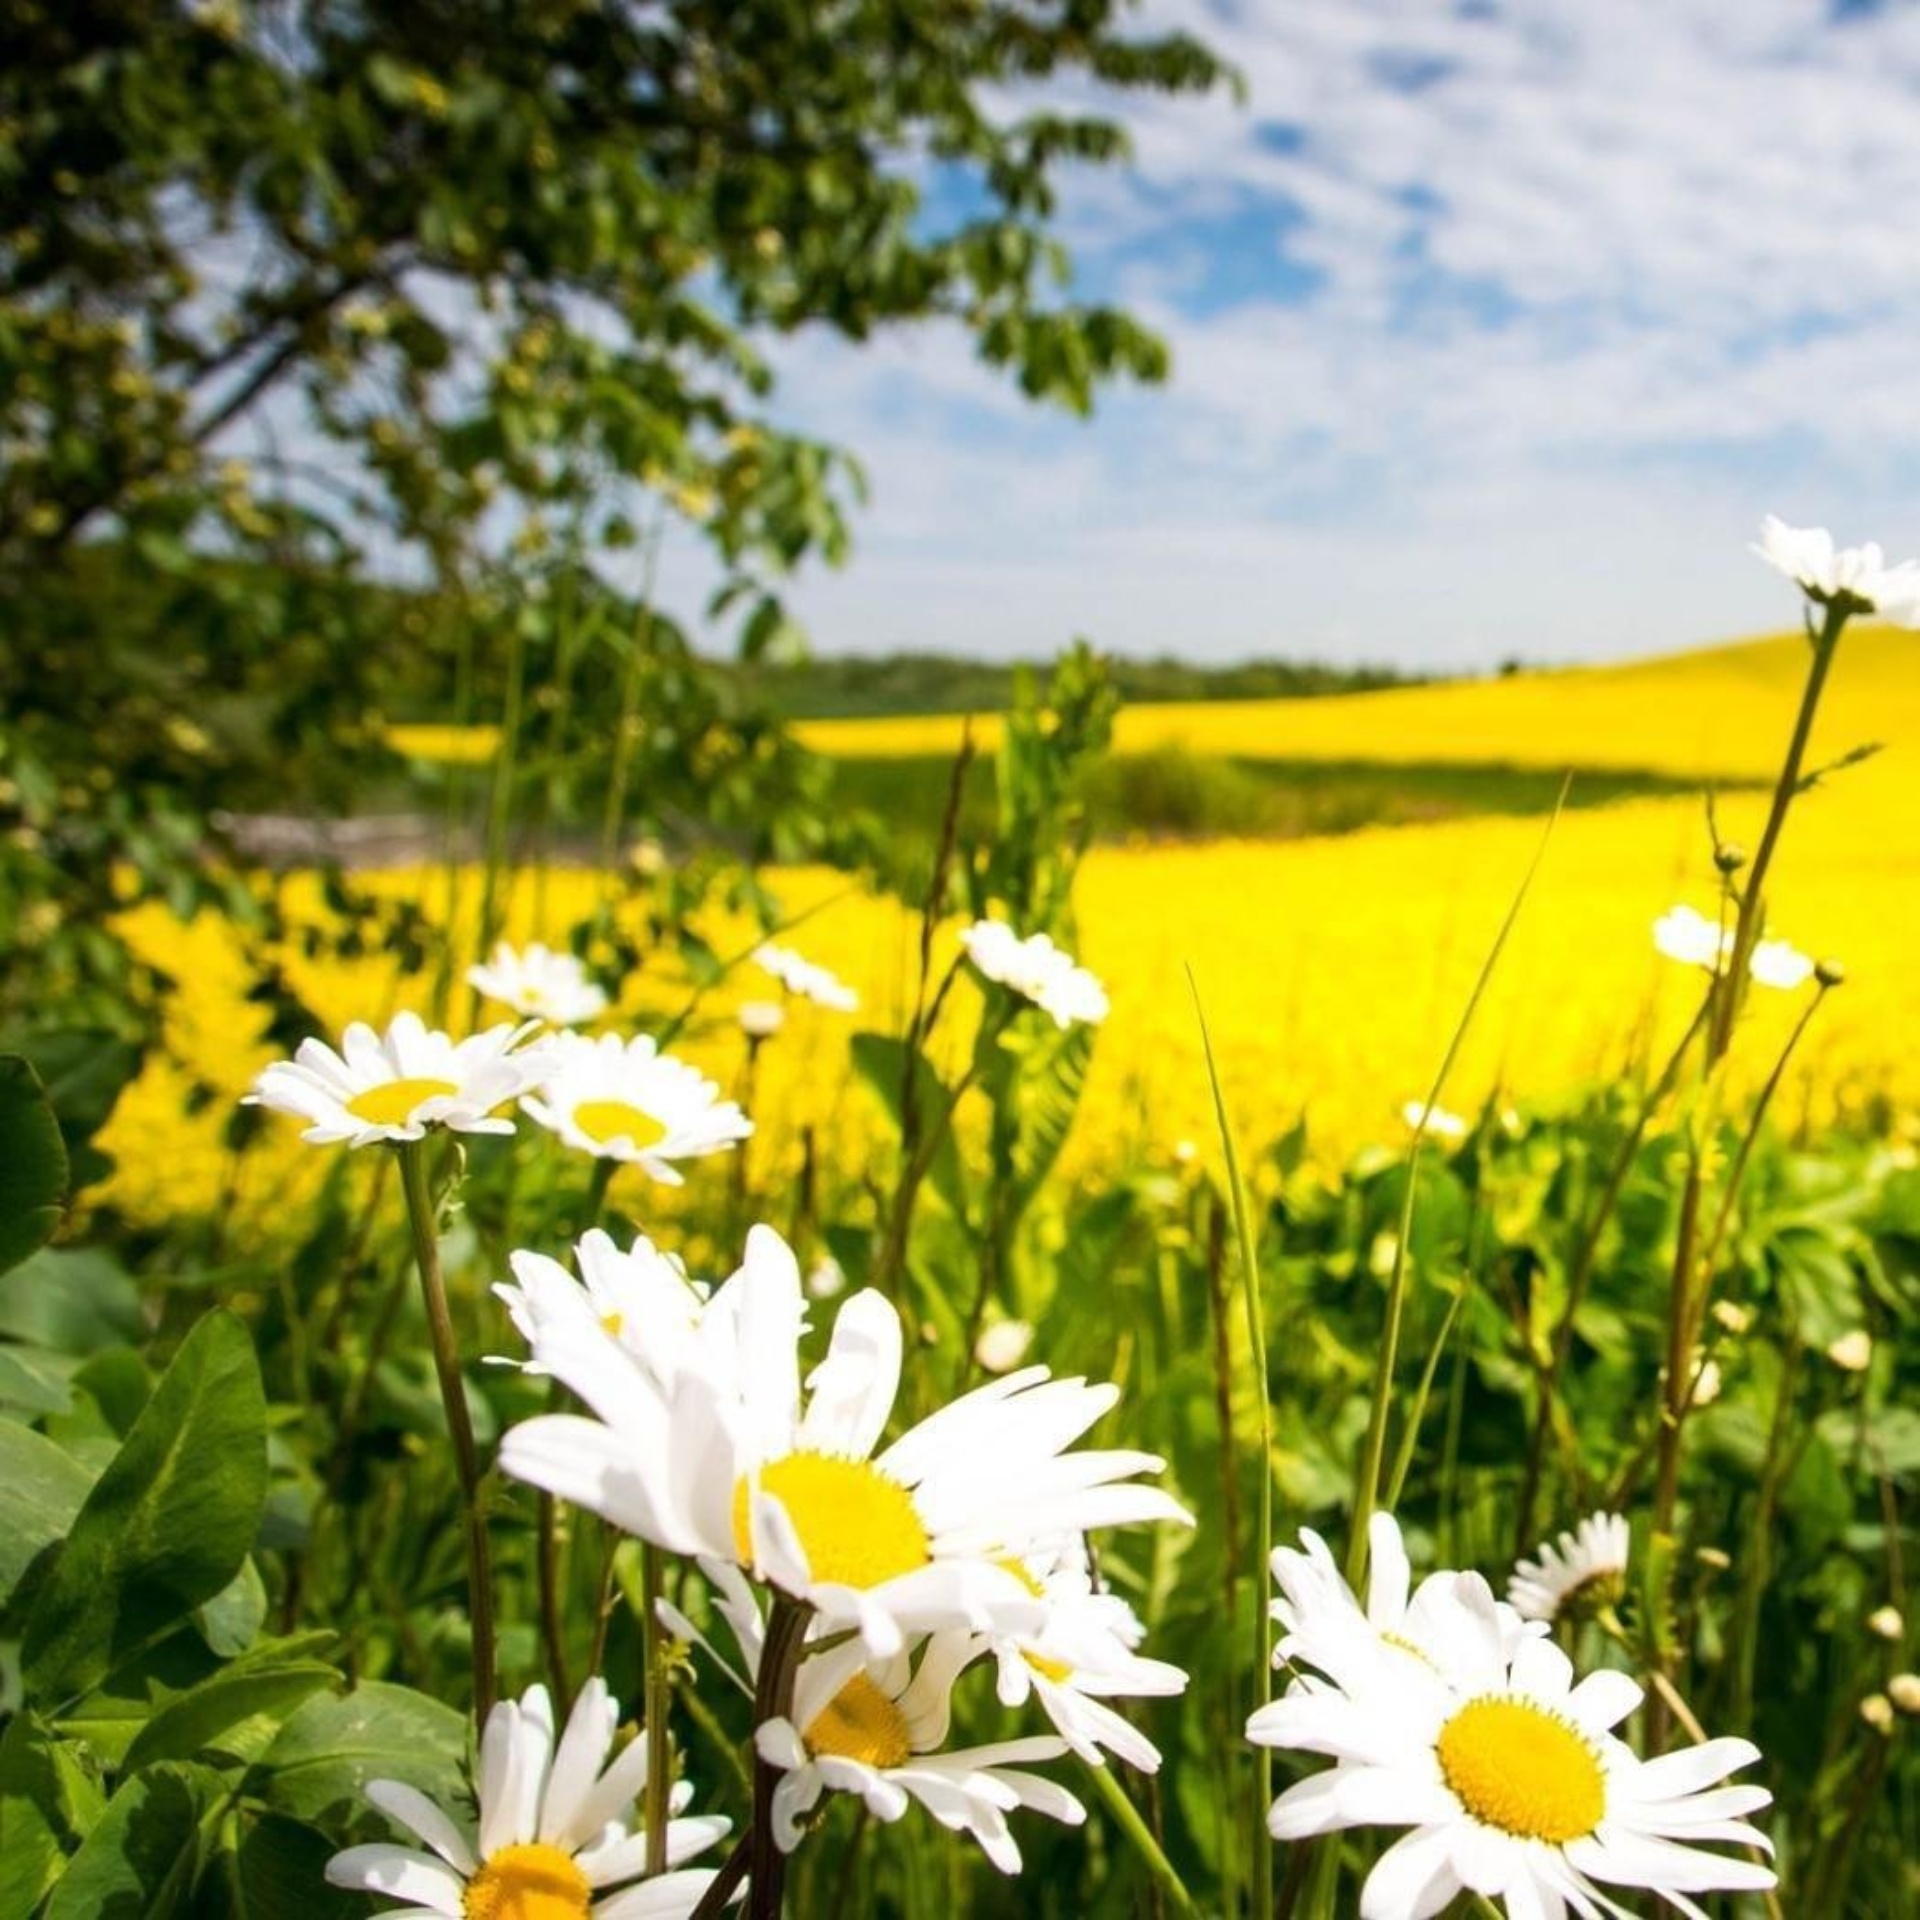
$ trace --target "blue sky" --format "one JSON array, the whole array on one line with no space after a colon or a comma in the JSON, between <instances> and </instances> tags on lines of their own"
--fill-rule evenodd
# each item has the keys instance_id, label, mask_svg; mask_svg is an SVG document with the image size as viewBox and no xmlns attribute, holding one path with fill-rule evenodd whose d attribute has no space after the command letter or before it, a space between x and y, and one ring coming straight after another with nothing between
<instances>
[{"instance_id":1,"label":"blue sky","mask_svg":"<svg viewBox=\"0 0 1920 1920\"><path fill-rule=\"evenodd\" d=\"M958 330L927 328L858 349L810 336L778 348L786 416L861 453L874 485L848 569L802 576L794 600L825 651L933 647L991 656L1047 654L1077 633L1115 650L1226 659L1261 652L1463 668L1643 652L1790 622L1792 598L1744 549L1763 511L1920 552L1920 6L1817 0L1144 0L1141 25L1190 25L1244 70L1248 101L1122 102L1138 158L1130 174L1085 174L1068 192L1063 223L1087 292L1124 301L1170 338L1176 371L1165 389L1109 392L1091 423L1038 412L974 361ZM665 565L666 591L691 610L704 568L689 546Z\"/></svg>"}]
</instances>

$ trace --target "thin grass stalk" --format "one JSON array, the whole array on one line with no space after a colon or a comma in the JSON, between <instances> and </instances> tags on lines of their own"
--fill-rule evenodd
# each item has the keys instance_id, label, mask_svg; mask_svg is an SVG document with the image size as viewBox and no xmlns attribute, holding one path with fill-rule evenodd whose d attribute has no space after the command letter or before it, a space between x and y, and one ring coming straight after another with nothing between
<instances>
[{"instance_id":1,"label":"thin grass stalk","mask_svg":"<svg viewBox=\"0 0 1920 1920\"><path fill-rule=\"evenodd\" d=\"M1634 1123L1615 1156L1600 1197L1582 1234L1568 1280L1566 1297L1555 1330L1548 1366L1539 1384L1537 1407L1516 1521L1514 1556L1522 1555L1532 1543L1547 1438L1552 1427L1560 1382L1570 1357L1576 1319L1594 1271L1602 1236L1617 1207L1633 1162L1654 1115L1673 1089L1688 1051L1706 1023L1714 1002L1711 992L1703 997L1695 1015L1641 1104Z\"/></svg>"},{"instance_id":2,"label":"thin grass stalk","mask_svg":"<svg viewBox=\"0 0 1920 1920\"><path fill-rule=\"evenodd\" d=\"M422 1141L407 1141L397 1145L435 1366L452 1441L460 1486L466 1544L476 1721L484 1725L497 1695L497 1671L490 1554L477 1451L461 1374L457 1344L439 1261L436 1212L429 1188Z\"/></svg>"},{"instance_id":3,"label":"thin grass stalk","mask_svg":"<svg viewBox=\"0 0 1920 1920\"><path fill-rule=\"evenodd\" d=\"M1572 775L1563 782L1555 807L1506 913L1448 1045L1414 1129L1409 1151L1383 1331L1362 1461L1358 1476L1345 1570L1349 1584L1357 1589L1365 1571L1371 1518L1376 1511L1385 1452L1387 1423L1408 1289L1408 1255L1420 1159L1431 1115L1440 1101L1460 1049L1532 885L1565 804Z\"/></svg>"},{"instance_id":4,"label":"thin grass stalk","mask_svg":"<svg viewBox=\"0 0 1920 1920\"><path fill-rule=\"evenodd\" d=\"M1257 1247L1237 1150L1197 980L1190 966L1188 974L1221 1144L1239 1252L1251 1367L1255 1389L1258 1478L1255 1514L1256 1592L1263 1592L1272 1551L1273 1515L1272 1484L1273 1420ZM1274 1911L1273 1856L1265 1819L1272 1797L1272 1750L1263 1745L1255 1747L1255 1802L1252 1826L1254 1913L1264 1918ZM1272 1696L1272 1667L1267 1641L1266 1610L1257 1604L1253 1607L1254 1637L1255 1707L1265 1706ZM1223 1434L1223 1445L1231 1445L1232 1434Z\"/></svg>"},{"instance_id":5,"label":"thin grass stalk","mask_svg":"<svg viewBox=\"0 0 1920 1920\"><path fill-rule=\"evenodd\" d=\"M1113 1817L1151 1875L1156 1888L1175 1911L1186 1916L1198 1913L1194 1902L1146 1822L1114 1776L1110 1766L1085 1764L1084 1771L1101 1801Z\"/></svg>"},{"instance_id":6,"label":"thin grass stalk","mask_svg":"<svg viewBox=\"0 0 1920 1920\"><path fill-rule=\"evenodd\" d=\"M672 1763L669 1717L671 1682L666 1641L657 1613L664 1589L663 1550L644 1540L640 1547L644 1604L641 1626L644 1675L643 1734L647 1744L648 1768L642 1801L646 1875L652 1877L666 1870Z\"/></svg>"}]
</instances>

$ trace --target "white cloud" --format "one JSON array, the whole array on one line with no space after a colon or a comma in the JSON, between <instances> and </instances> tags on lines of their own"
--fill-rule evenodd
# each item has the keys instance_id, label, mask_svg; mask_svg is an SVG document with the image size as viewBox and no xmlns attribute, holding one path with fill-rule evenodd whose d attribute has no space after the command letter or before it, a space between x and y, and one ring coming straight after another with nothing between
<instances>
[{"instance_id":1,"label":"white cloud","mask_svg":"<svg viewBox=\"0 0 1920 1920\"><path fill-rule=\"evenodd\" d=\"M854 350L813 338L782 346L783 405L863 454L876 485L849 574L803 582L798 598L824 645L1040 652L1079 631L1122 649L1168 645L1199 656L1278 647L1456 663L1616 652L1788 621L1793 611L1743 552L1748 529L1767 508L1905 549L1920 542L1913 314L1920 300L1909 210L1920 201L1920 8L1888 7L1839 20L1809 0L1528 0L1458 9L1410 0L1289 0L1216 7L1149 2L1140 25L1191 24L1247 73L1251 102L1128 101L1138 175L1093 178L1068 196L1068 227L1087 273L1138 305L1174 342L1178 372L1169 390L1111 397L1089 427L1028 410L945 329Z\"/></svg>"}]
</instances>

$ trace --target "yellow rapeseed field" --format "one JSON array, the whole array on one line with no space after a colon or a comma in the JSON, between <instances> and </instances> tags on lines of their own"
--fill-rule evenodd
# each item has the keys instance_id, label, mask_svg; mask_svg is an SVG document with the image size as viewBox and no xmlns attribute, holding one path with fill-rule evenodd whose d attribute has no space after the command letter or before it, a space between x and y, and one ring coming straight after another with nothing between
<instances>
[{"instance_id":1,"label":"yellow rapeseed field","mask_svg":"<svg viewBox=\"0 0 1920 1920\"><path fill-rule=\"evenodd\" d=\"M1473 819L1306 841L1097 848L1085 861L1078 895L1079 945L1115 1002L1069 1157L1082 1171L1168 1157L1211 1132L1185 967L1194 965L1220 1047L1229 1097L1250 1140L1265 1140L1303 1115L1325 1159L1398 1134L1401 1103L1422 1094L1543 827L1537 819ZM1206 751L1410 762L1448 759L1758 776L1776 763L1793 712L1802 648L1797 638L1619 667L1307 702L1131 710L1119 722L1123 747L1177 736ZM1777 867L1772 928L1810 951L1844 958L1849 983L1823 1007L1781 1098L1789 1125L1920 1105L1914 953L1920 942L1920 637L1849 635L1819 735L1815 762L1876 739L1886 751L1814 788L1801 802ZM1569 814L1559 823L1530 901L1445 1098L1460 1111L1502 1094L1551 1095L1633 1063L1684 1024L1698 980L1653 954L1649 923L1675 900L1713 909L1713 877L1701 804L1663 798ZM798 869L778 879L789 912L820 907L791 940L862 988L862 1022L896 1029L911 993L916 923L898 904L849 892L844 875ZM134 931L185 983L174 1039L203 1075L235 1097L267 1055L225 928L144 915ZM803 1009L765 1053L755 1094L761 1169L798 1153L791 1127L802 1113L823 1129L826 1153L852 1155L874 1122L846 1067L846 1018ZM158 1062L124 1100L105 1143L123 1159L115 1199L135 1212L179 1210L184 1191L211 1202L235 1172L219 1144L220 1111L182 1127L183 1074ZM322 972L296 961L293 978L330 1024L425 1002L376 959ZM726 1083L737 1082L745 1052L730 1009L770 987L748 967L704 1005L687 1047ZM946 720L825 724L808 729L816 744L845 753L934 752L954 731ZM508 932L555 940L594 903L595 876L550 874L539 924L532 885L517 889ZM1792 1014L1788 996L1761 993L1742 1054L1750 1080L1763 1074ZM240 1200L264 1197L326 1158L285 1152L251 1155ZM1765 795L1742 790L1721 802L1722 831L1752 843ZM438 869L375 877L381 888L444 900ZM674 1001L676 987L639 981L625 1002L640 1017Z\"/></svg>"}]
</instances>

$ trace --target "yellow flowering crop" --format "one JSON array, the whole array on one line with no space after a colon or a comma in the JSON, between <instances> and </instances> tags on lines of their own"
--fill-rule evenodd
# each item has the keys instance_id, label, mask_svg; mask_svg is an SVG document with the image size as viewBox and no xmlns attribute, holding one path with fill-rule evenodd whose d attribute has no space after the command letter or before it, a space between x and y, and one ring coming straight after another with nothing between
<instances>
[{"instance_id":1,"label":"yellow flowering crop","mask_svg":"<svg viewBox=\"0 0 1920 1920\"><path fill-rule=\"evenodd\" d=\"M1198 972L1236 1119L1253 1142L1306 1115L1323 1158L1399 1133L1401 1104L1422 1096L1543 826L1539 820L1492 818L1377 829L1321 840L1097 848L1083 864L1075 950L1109 986L1113 1004L1068 1157L1082 1171L1168 1158L1182 1139L1208 1142L1212 1125L1184 968ZM1816 786L1796 807L1772 885L1772 930L1810 953L1844 959L1848 982L1821 1008L1775 1108L1783 1124L1844 1118L1878 1101L1920 1105L1920 1061L1911 1045L1912 958L1920 928L1920 638L1864 633L1846 638L1813 764L1877 739L1886 750ZM1758 776L1777 760L1801 667L1798 639L1622 668L1306 702L1131 711L1120 724L1129 745L1178 716L1192 743L1223 751L1319 752L1330 758L1601 764ZM1650 922L1677 900L1713 911L1716 882L1700 803L1660 798L1564 816L1445 1100L1461 1112L1496 1094L1547 1095L1661 1053L1688 1018L1701 977L1654 954ZM827 1166L853 1167L876 1119L847 1067L846 1036L858 1025L898 1031L910 1000L918 923L899 904L848 890L844 875L800 869L778 877L789 912L827 903L789 937L862 991L853 1019L804 1007L763 1053L753 1099L760 1167L797 1154L800 1127L812 1127ZM125 1098L105 1144L123 1159L115 1199L138 1212L213 1202L232 1172L216 1143L224 1112L181 1118L182 1078L157 1064ZM135 935L184 981L178 1024L182 1051L236 1096L268 1056L223 928L144 914ZM291 962L295 983L330 1023L425 1003L425 987L375 960L327 968ZM706 1002L684 1048L734 1093L746 1052L731 1009L771 987L748 966ZM594 875L549 873L538 925L531 883L516 889L507 935L556 940L596 899ZM1801 998L1757 991L1740 1065L1749 1082L1764 1074ZM928 751L947 722L871 722L814 731L873 751ZM1766 797L1748 789L1720 801L1722 834L1753 844ZM622 998L627 1018L658 1016L684 989L642 978ZM271 1193L300 1155L251 1155L245 1190ZM369 878L382 889L443 901L437 869ZM748 929L712 928L723 951Z\"/></svg>"}]
</instances>

